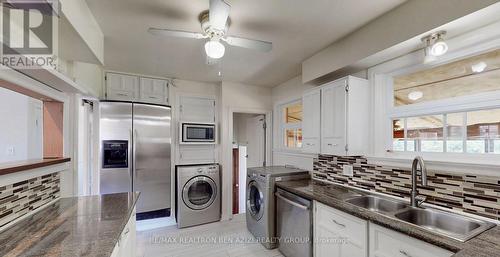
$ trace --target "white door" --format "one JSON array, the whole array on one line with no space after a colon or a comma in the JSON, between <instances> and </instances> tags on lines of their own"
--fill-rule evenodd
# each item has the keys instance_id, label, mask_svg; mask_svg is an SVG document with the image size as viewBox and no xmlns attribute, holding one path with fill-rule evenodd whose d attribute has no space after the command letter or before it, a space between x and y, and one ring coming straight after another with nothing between
<instances>
[{"instance_id":1,"label":"white door","mask_svg":"<svg viewBox=\"0 0 500 257\"><path fill-rule=\"evenodd\" d=\"M347 141L346 136L346 114L347 109L346 105L347 101L347 96L344 82L340 81L330 86L323 88L321 94L321 153L325 154L340 155L346 155L346 145Z\"/></svg>"},{"instance_id":2,"label":"white door","mask_svg":"<svg viewBox=\"0 0 500 257\"><path fill-rule=\"evenodd\" d=\"M248 142L247 151L247 168L265 166L265 137L266 133L265 122L265 115L258 115L258 116L247 119L247 138Z\"/></svg>"}]
</instances>

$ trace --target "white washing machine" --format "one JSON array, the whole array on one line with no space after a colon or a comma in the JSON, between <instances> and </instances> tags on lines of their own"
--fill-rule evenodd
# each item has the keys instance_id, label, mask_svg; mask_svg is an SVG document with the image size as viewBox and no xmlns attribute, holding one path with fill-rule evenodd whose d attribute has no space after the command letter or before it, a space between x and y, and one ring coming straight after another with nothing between
<instances>
[{"instance_id":1,"label":"white washing machine","mask_svg":"<svg viewBox=\"0 0 500 257\"><path fill-rule=\"evenodd\" d=\"M219 165L213 164L214 165L177 166L177 175L176 210L177 226L180 228L193 226L218 221L221 219L221 199L220 195L221 189Z\"/></svg>"},{"instance_id":2,"label":"white washing machine","mask_svg":"<svg viewBox=\"0 0 500 257\"><path fill-rule=\"evenodd\" d=\"M284 181L306 179L310 178L309 171L282 166L273 166L269 167L248 168L247 173L246 202L246 221L248 230L268 249L277 248L276 221L276 215L275 210L276 202L274 194L276 190L275 186L275 182L280 181Z\"/></svg>"}]
</instances>

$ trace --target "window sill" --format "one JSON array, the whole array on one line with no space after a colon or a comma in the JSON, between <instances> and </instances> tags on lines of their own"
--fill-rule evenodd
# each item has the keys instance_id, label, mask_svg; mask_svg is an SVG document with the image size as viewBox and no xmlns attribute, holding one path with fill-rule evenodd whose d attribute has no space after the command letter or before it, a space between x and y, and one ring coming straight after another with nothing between
<instances>
[{"instance_id":1,"label":"window sill","mask_svg":"<svg viewBox=\"0 0 500 257\"><path fill-rule=\"evenodd\" d=\"M440 171L454 173L493 176L500 176L500 164L498 156L476 156L463 154L457 155L450 154L446 155L439 155L427 153L415 153L411 154L407 153L388 153L384 156L377 156L367 157L367 160L372 164L398 167L411 170L412 162L415 156L422 156L424 159L428 169L434 171Z\"/></svg>"},{"instance_id":2,"label":"window sill","mask_svg":"<svg viewBox=\"0 0 500 257\"><path fill-rule=\"evenodd\" d=\"M24 171L59 164L71 161L71 158L50 158L45 159L40 159L20 161L0 164L0 175L5 175Z\"/></svg>"}]
</instances>

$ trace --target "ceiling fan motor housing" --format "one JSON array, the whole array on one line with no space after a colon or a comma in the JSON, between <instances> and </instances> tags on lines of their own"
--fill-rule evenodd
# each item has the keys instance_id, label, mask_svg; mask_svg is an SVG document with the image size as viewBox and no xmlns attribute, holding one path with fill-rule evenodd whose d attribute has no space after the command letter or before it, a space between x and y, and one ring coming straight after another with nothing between
<instances>
[{"instance_id":1,"label":"ceiling fan motor housing","mask_svg":"<svg viewBox=\"0 0 500 257\"><path fill-rule=\"evenodd\" d=\"M199 15L199 19L203 33L209 37L210 39L217 40L221 38L223 38L227 31L230 23L230 19L227 20L224 30L220 30L215 28L210 24L209 17L209 12L208 10Z\"/></svg>"}]
</instances>

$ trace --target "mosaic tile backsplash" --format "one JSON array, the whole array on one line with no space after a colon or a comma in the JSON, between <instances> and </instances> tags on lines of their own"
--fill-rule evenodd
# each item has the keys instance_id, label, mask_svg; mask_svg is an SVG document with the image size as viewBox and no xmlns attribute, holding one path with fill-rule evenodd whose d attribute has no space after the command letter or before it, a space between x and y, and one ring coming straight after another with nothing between
<instances>
[{"instance_id":1,"label":"mosaic tile backsplash","mask_svg":"<svg viewBox=\"0 0 500 257\"><path fill-rule=\"evenodd\" d=\"M55 199L60 198L60 177L59 173L54 173L19 182L9 185L0 187L0 229L14 220L23 216Z\"/></svg>"},{"instance_id":2,"label":"mosaic tile backsplash","mask_svg":"<svg viewBox=\"0 0 500 257\"><path fill-rule=\"evenodd\" d=\"M427 196L426 202L436 205L469 213L493 219L500 221L500 177L483 176L463 174L451 174L447 172L441 172L432 170L428 170L428 186L424 187L420 185L420 176L418 188L420 194ZM351 157L344 157L325 155L319 155L314 161L314 165L313 178L320 180L347 184L351 186L402 197L410 197L411 185L411 170L402 169L393 167L368 164L366 158L357 156ZM346 164L353 165L354 169L354 176L352 177L342 175L342 167Z\"/></svg>"}]
</instances>

